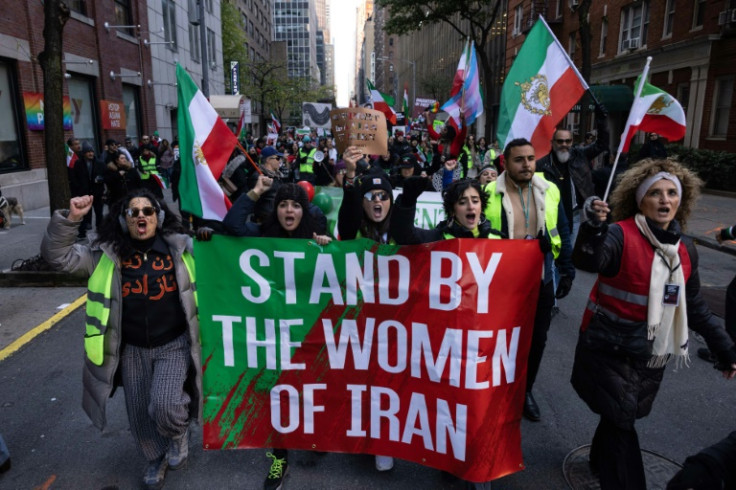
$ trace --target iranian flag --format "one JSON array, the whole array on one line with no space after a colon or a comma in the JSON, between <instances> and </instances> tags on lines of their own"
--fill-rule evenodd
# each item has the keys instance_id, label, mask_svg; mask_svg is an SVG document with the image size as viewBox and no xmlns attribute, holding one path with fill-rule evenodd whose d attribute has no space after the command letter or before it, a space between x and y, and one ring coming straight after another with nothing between
<instances>
[{"instance_id":1,"label":"iranian flag","mask_svg":"<svg viewBox=\"0 0 736 490\"><path fill-rule=\"evenodd\" d=\"M395 125L397 121L394 109L392 108L394 101L393 97L391 97L378 91L368 78L367 81L367 86L370 93L370 100L374 109L384 113L388 122Z\"/></svg>"},{"instance_id":2,"label":"iranian flag","mask_svg":"<svg viewBox=\"0 0 736 490\"><path fill-rule=\"evenodd\" d=\"M406 85L404 89L404 90L402 106L402 111L407 119L409 118L409 102L408 89Z\"/></svg>"},{"instance_id":3,"label":"iranian flag","mask_svg":"<svg viewBox=\"0 0 736 490\"><path fill-rule=\"evenodd\" d=\"M682 107L678 101L668 93L646 82L648 63L644 74L637 79L634 92L637 96L634 101L623 133L619 148L619 153L628 153L631 140L638 130L657 133L671 141L681 140L685 136L686 128L686 117ZM642 80L646 81L640 86Z\"/></svg>"},{"instance_id":4,"label":"iranian flag","mask_svg":"<svg viewBox=\"0 0 736 490\"><path fill-rule=\"evenodd\" d=\"M551 138L556 126L577 102L589 87L541 15L529 33L517 56L502 87L497 136L502 148L510 141L517 138L525 138L531 142L539 156L549 153L551 146Z\"/></svg>"},{"instance_id":5,"label":"iranian flag","mask_svg":"<svg viewBox=\"0 0 736 490\"><path fill-rule=\"evenodd\" d=\"M66 144L65 143L66 155L66 163L68 168L74 168L74 166L78 158L77 154Z\"/></svg>"},{"instance_id":6,"label":"iranian flag","mask_svg":"<svg viewBox=\"0 0 736 490\"><path fill-rule=\"evenodd\" d=\"M181 175L179 183L179 191L182 209L204 219L222 220L230 206L230 202L217 182L237 142L236 137L219 116L182 66L177 63L178 121L181 162Z\"/></svg>"}]
</instances>

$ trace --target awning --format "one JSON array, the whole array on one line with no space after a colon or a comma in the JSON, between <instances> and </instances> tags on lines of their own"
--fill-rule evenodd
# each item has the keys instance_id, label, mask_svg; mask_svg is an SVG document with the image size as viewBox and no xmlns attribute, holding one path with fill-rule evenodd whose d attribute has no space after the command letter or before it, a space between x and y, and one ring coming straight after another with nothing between
<instances>
[{"instance_id":1,"label":"awning","mask_svg":"<svg viewBox=\"0 0 736 490\"><path fill-rule=\"evenodd\" d=\"M247 116L250 112L249 102L251 102L242 95L211 95L209 99L210 103L220 116L224 119L233 119L237 121L239 119L241 111L241 104L243 104Z\"/></svg>"},{"instance_id":2,"label":"awning","mask_svg":"<svg viewBox=\"0 0 736 490\"><path fill-rule=\"evenodd\" d=\"M589 87L600 103L603 104L608 112L629 112L633 101L633 89L626 85L593 85ZM580 112L581 108L581 104L577 103L570 112ZM589 110L594 110L594 106L591 101L589 106Z\"/></svg>"}]
</instances>

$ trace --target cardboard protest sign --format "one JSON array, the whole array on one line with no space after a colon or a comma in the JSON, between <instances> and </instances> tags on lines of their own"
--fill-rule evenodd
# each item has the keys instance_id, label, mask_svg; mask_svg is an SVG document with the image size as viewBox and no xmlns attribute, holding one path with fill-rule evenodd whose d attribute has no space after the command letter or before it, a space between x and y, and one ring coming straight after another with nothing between
<instances>
[{"instance_id":1,"label":"cardboard protest sign","mask_svg":"<svg viewBox=\"0 0 736 490\"><path fill-rule=\"evenodd\" d=\"M372 109L357 107L340 108L330 111L331 129L339 153L342 154L348 146L359 146L365 154L374 155L385 155L388 151L387 143L388 139L385 115L379 111Z\"/></svg>"},{"instance_id":2,"label":"cardboard protest sign","mask_svg":"<svg viewBox=\"0 0 736 490\"><path fill-rule=\"evenodd\" d=\"M389 455L445 470L470 481L488 481L523 469L520 439L520 423L525 387L526 370L543 257L535 241L513 240L455 239L417 246L380 245L367 239L333 242L323 248L308 240L214 236L211 242L195 242L196 267L203 366L204 414L204 446L208 449L275 447Z\"/></svg>"}]
</instances>

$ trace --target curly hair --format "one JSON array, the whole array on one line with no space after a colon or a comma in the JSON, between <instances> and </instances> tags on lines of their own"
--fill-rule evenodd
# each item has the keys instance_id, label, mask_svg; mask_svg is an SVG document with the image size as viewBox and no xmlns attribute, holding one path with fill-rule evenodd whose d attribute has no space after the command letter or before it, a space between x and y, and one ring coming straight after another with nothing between
<instances>
[{"instance_id":1,"label":"curly hair","mask_svg":"<svg viewBox=\"0 0 736 490\"><path fill-rule=\"evenodd\" d=\"M474 188L479 194L481 201L481 213L484 213L488 203L488 195L482 188L479 182L474 179L460 179L452 182L443 193L443 208L448 219L454 215L454 206L461 198L468 188Z\"/></svg>"},{"instance_id":2,"label":"curly hair","mask_svg":"<svg viewBox=\"0 0 736 490\"><path fill-rule=\"evenodd\" d=\"M149 200L157 212L164 211L164 217L163 224L159 223L159 228L157 232L165 236L170 234L187 233L182 225L181 220L163 201L159 201L148 189L139 188L129 192L126 196L111 204L109 212L105 217L100 228L98 236L92 244L98 246L105 243L110 244L114 252L120 256L124 257L134 252L133 240L126 227L121 224L120 219L124 214L131 200L135 198L144 198Z\"/></svg>"},{"instance_id":3,"label":"curly hair","mask_svg":"<svg viewBox=\"0 0 736 490\"><path fill-rule=\"evenodd\" d=\"M638 162L619 177L617 186L611 195L610 202L612 210L612 217L614 221L619 221L636 215L639 211L639 207L636 201L636 190L645 179L660 172L667 172L677 177L682 185L682 196L680 196L680 203L675 218L679 222L683 229L699 195L703 182L697 175L673 159L655 159L647 158Z\"/></svg>"}]
</instances>

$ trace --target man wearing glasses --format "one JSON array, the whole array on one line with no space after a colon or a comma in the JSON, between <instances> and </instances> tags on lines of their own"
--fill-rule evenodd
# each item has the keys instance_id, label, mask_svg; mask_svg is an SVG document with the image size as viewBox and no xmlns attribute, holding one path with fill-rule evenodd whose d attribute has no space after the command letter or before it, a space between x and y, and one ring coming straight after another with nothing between
<instances>
[{"instance_id":1,"label":"man wearing glasses","mask_svg":"<svg viewBox=\"0 0 736 490\"><path fill-rule=\"evenodd\" d=\"M271 187L259 198L255 206L255 220L261 223L270 215L273 209L275 195L282 183L282 176L280 171L280 167L284 157L283 153L279 153L273 146L266 146L261 150L259 168L264 175L272 179ZM254 171L250 173L247 183L247 190L251 190L255 188L259 177L259 173Z\"/></svg>"},{"instance_id":2,"label":"man wearing glasses","mask_svg":"<svg viewBox=\"0 0 736 490\"><path fill-rule=\"evenodd\" d=\"M591 168L589 162L604 151L608 151L609 141L609 134L606 121L607 113L602 105L597 105L595 111L598 138L591 144L579 146L573 146L573 136L570 130L558 129L552 135L552 152L537 161L537 171L543 172L546 179L556 184L559 188L565 213L569 223L571 235L571 242L574 243L580 221L580 209L587 198L595 194Z\"/></svg>"}]
</instances>

